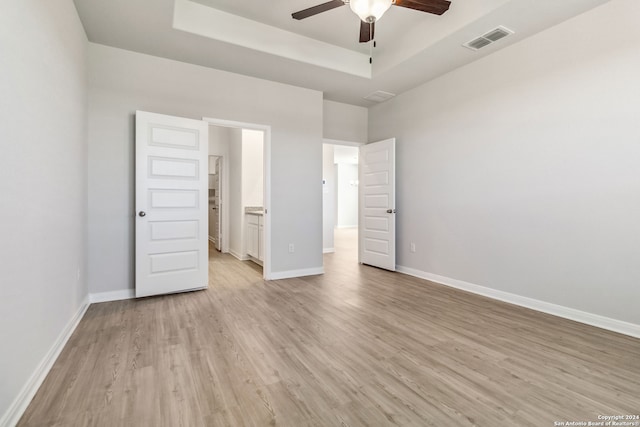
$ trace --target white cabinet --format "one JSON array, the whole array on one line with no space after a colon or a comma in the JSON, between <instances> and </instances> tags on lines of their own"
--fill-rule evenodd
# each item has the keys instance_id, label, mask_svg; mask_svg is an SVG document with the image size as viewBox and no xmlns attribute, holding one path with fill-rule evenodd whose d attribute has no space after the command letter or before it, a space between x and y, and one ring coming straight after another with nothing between
<instances>
[{"instance_id":1,"label":"white cabinet","mask_svg":"<svg viewBox=\"0 0 640 427\"><path fill-rule=\"evenodd\" d=\"M261 261L265 260L264 259L264 226L263 221L264 217L261 215L259 218L258 247L258 259Z\"/></svg>"},{"instance_id":2,"label":"white cabinet","mask_svg":"<svg viewBox=\"0 0 640 427\"><path fill-rule=\"evenodd\" d=\"M246 240L247 254L251 256L255 260L263 261L263 254L264 250L263 248L264 242L263 219L263 215L247 214L246 217Z\"/></svg>"},{"instance_id":3,"label":"white cabinet","mask_svg":"<svg viewBox=\"0 0 640 427\"><path fill-rule=\"evenodd\" d=\"M258 258L259 254L259 218L257 215L249 214L246 217L246 240L247 252L250 256L254 258Z\"/></svg>"}]
</instances>

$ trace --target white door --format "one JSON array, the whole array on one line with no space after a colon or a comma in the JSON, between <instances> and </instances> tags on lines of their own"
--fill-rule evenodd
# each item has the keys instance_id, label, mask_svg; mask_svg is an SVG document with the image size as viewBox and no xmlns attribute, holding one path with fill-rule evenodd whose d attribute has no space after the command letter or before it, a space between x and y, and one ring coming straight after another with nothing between
<instances>
[{"instance_id":1,"label":"white door","mask_svg":"<svg viewBox=\"0 0 640 427\"><path fill-rule=\"evenodd\" d=\"M359 259L360 263L395 271L395 163L395 138L360 146L359 163Z\"/></svg>"},{"instance_id":2,"label":"white door","mask_svg":"<svg viewBox=\"0 0 640 427\"><path fill-rule=\"evenodd\" d=\"M137 297L207 288L208 281L208 124L202 121L137 111L136 116L136 275L135 285Z\"/></svg>"}]
</instances>

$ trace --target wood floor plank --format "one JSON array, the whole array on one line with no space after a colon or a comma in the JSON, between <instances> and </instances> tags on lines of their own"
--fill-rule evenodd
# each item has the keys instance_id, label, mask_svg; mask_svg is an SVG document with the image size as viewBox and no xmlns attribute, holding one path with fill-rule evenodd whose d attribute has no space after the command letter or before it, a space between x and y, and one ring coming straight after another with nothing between
<instances>
[{"instance_id":1,"label":"wood floor plank","mask_svg":"<svg viewBox=\"0 0 640 427\"><path fill-rule=\"evenodd\" d=\"M210 258L210 288L205 291L91 305L18 425L22 426L541 426L553 426L555 421L596 421L599 414L640 414L640 340L460 291L404 275L358 265L350 230L340 230L336 238L336 253L325 255L325 275L264 282L258 265L212 251Z\"/></svg>"}]
</instances>

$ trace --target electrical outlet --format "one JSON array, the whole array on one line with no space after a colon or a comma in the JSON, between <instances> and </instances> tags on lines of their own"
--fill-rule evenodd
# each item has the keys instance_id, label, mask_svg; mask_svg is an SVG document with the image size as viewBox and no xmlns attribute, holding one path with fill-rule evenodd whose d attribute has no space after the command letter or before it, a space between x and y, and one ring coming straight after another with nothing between
<instances>
[{"instance_id":1,"label":"electrical outlet","mask_svg":"<svg viewBox=\"0 0 640 427\"><path fill-rule=\"evenodd\" d=\"M410 251L411 253L415 253L416 251L416 247L415 243L411 242L410 245Z\"/></svg>"},{"instance_id":2,"label":"electrical outlet","mask_svg":"<svg viewBox=\"0 0 640 427\"><path fill-rule=\"evenodd\" d=\"M295 248L293 243L290 243L289 246L289 253L293 253L295 252Z\"/></svg>"}]
</instances>

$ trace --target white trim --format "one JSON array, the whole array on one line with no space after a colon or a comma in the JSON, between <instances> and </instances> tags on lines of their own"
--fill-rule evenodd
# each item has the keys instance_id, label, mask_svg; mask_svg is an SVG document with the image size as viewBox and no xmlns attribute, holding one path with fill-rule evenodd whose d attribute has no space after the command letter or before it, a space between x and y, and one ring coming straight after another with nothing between
<instances>
[{"instance_id":1,"label":"white trim","mask_svg":"<svg viewBox=\"0 0 640 427\"><path fill-rule=\"evenodd\" d=\"M271 126L267 125L214 118L207 117L203 117L203 121L207 122L211 125L244 129L260 130L264 132L263 149L263 192L264 198L263 203L264 213L263 217L264 225L264 237L263 276L264 280L270 280L272 272L271 243ZM241 260L246 260L249 258L244 258L239 256L229 249L229 253Z\"/></svg>"},{"instance_id":2,"label":"white trim","mask_svg":"<svg viewBox=\"0 0 640 427\"><path fill-rule=\"evenodd\" d=\"M358 229L358 224L354 224L356 225L336 225L335 229Z\"/></svg>"},{"instance_id":3,"label":"white trim","mask_svg":"<svg viewBox=\"0 0 640 427\"><path fill-rule=\"evenodd\" d=\"M323 138L323 144L339 145L357 147L361 146L366 144L366 142L362 142L343 140L333 139Z\"/></svg>"},{"instance_id":4,"label":"white trim","mask_svg":"<svg viewBox=\"0 0 640 427\"><path fill-rule=\"evenodd\" d=\"M135 298L135 293L134 289L126 289L122 290L105 292L93 293L89 294L89 299L91 303L100 303L105 302L122 300L131 299Z\"/></svg>"},{"instance_id":5,"label":"white trim","mask_svg":"<svg viewBox=\"0 0 640 427\"><path fill-rule=\"evenodd\" d=\"M270 129L270 126L253 123L222 119L212 118L204 116L202 120L207 122L212 125L216 126L232 128L243 129L263 130Z\"/></svg>"},{"instance_id":6,"label":"white trim","mask_svg":"<svg viewBox=\"0 0 640 427\"><path fill-rule=\"evenodd\" d=\"M323 248L323 252L324 254L329 253L335 253L335 248Z\"/></svg>"},{"instance_id":7,"label":"white trim","mask_svg":"<svg viewBox=\"0 0 640 427\"><path fill-rule=\"evenodd\" d=\"M263 266L263 261L250 255L248 255L247 260L255 263L261 266Z\"/></svg>"},{"instance_id":8,"label":"white trim","mask_svg":"<svg viewBox=\"0 0 640 427\"><path fill-rule=\"evenodd\" d=\"M3 427L15 426L22 416L33 398L45 379L60 354L90 305L89 296L87 296L76 313L67 324L45 356L41 361L28 380L0 420L0 426Z\"/></svg>"},{"instance_id":9,"label":"white trim","mask_svg":"<svg viewBox=\"0 0 640 427\"><path fill-rule=\"evenodd\" d=\"M242 256L233 250L230 249L228 253L233 256L237 259L241 261L245 261L249 260L249 256Z\"/></svg>"},{"instance_id":10,"label":"white trim","mask_svg":"<svg viewBox=\"0 0 640 427\"><path fill-rule=\"evenodd\" d=\"M450 278L398 265L396 271L405 274L434 282L451 287L505 302L575 321L600 328L623 334L638 338L640 338L640 325L635 324L555 304L531 298L478 285L460 280Z\"/></svg>"},{"instance_id":11,"label":"white trim","mask_svg":"<svg viewBox=\"0 0 640 427\"><path fill-rule=\"evenodd\" d=\"M292 270L277 272L273 272L270 280L275 280L291 278L307 276L324 274L324 267L319 267L317 268L313 268L296 270Z\"/></svg>"}]
</instances>

